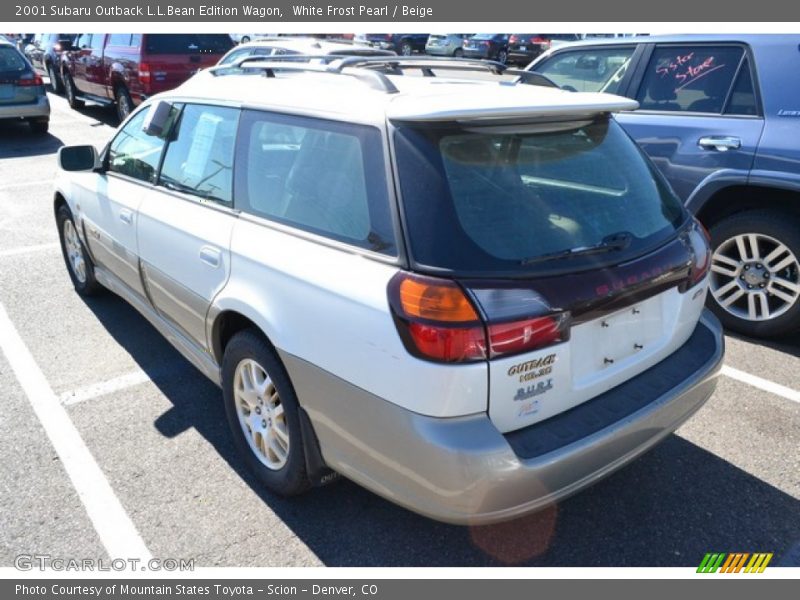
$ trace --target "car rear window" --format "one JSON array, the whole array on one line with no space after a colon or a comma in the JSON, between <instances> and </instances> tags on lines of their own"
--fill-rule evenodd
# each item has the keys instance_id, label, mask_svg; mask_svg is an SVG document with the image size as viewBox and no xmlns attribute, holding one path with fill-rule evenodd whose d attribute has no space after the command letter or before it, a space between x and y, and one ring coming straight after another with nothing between
<instances>
[{"instance_id":1,"label":"car rear window","mask_svg":"<svg viewBox=\"0 0 800 600\"><path fill-rule=\"evenodd\" d=\"M484 127L468 129L456 125L426 126L401 125L396 131L395 140L402 197L412 257L417 266L463 274L480 275L485 273L522 275L533 270L578 270L625 260L650 250L669 239L687 218L685 210L646 157L612 119L592 121L508 127ZM625 248L606 253L559 260L535 260L551 254L597 246L622 233L628 242Z\"/></svg>"},{"instance_id":2,"label":"car rear window","mask_svg":"<svg viewBox=\"0 0 800 600\"><path fill-rule=\"evenodd\" d=\"M146 39L146 53L151 54L195 54L199 53L214 54L223 54L233 47L233 43L229 35L223 34L147 34Z\"/></svg>"},{"instance_id":3,"label":"car rear window","mask_svg":"<svg viewBox=\"0 0 800 600\"><path fill-rule=\"evenodd\" d=\"M27 70L27 65L21 54L14 47L8 47L0 46L0 72L19 72Z\"/></svg>"}]
</instances>

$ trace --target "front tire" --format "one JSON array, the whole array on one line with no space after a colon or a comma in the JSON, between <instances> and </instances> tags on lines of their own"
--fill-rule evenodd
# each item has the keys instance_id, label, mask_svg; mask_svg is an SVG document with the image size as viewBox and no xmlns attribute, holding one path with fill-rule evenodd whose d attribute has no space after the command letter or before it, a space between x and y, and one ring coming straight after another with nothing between
<instances>
[{"instance_id":1,"label":"front tire","mask_svg":"<svg viewBox=\"0 0 800 600\"><path fill-rule=\"evenodd\" d=\"M508 63L508 55L507 51L503 49L503 50L498 51L497 56L497 62L504 64L504 65Z\"/></svg>"},{"instance_id":2,"label":"front tire","mask_svg":"<svg viewBox=\"0 0 800 600\"><path fill-rule=\"evenodd\" d=\"M712 259L708 305L726 327L748 336L770 338L788 335L800 330L800 224L796 218L775 211L753 210L736 214L713 225L710 231L713 255Z\"/></svg>"},{"instance_id":3,"label":"front tire","mask_svg":"<svg viewBox=\"0 0 800 600\"><path fill-rule=\"evenodd\" d=\"M400 51L400 55L405 56L412 56L413 52L413 48L410 42L406 41L402 41L399 49Z\"/></svg>"},{"instance_id":4,"label":"front tire","mask_svg":"<svg viewBox=\"0 0 800 600\"><path fill-rule=\"evenodd\" d=\"M284 496L297 495L309 489L311 484L307 475L299 412L300 408L288 374L274 351L260 332L250 329L235 334L225 348L222 367L222 382L226 415L235 445L254 474L271 491Z\"/></svg>"},{"instance_id":5,"label":"front tire","mask_svg":"<svg viewBox=\"0 0 800 600\"><path fill-rule=\"evenodd\" d=\"M78 235L77 229L70 210L66 205L62 205L57 210L56 217L62 253L70 278L77 293L82 296L86 297L95 295L101 291L103 287L95 280L94 268L83 244Z\"/></svg>"}]
</instances>

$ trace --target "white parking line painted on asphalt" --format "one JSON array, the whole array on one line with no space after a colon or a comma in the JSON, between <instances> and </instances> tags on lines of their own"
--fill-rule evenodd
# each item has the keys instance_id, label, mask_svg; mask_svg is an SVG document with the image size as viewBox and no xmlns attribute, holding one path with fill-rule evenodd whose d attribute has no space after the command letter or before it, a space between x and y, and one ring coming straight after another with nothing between
<instances>
[{"instance_id":1,"label":"white parking line painted on asphalt","mask_svg":"<svg viewBox=\"0 0 800 600\"><path fill-rule=\"evenodd\" d=\"M4 250L0 250L0 258L14 256L31 253L51 250L59 248L59 244L55 242L53 243L49 243L36 245L24 246Z\"/></svg>"},{"instance_id":2,"label":"white parking line painted on asphalt","mask_svg":"<svg viewBox=\"0 0 800 600\"><path fill-rule=\"evenodd\" d=\"M721 371L722 374L736 380L792 401L800 403L800 392L785 386L739 370L724 364Z\"/></svg>"},{"instance_id":3,"label":"white parking line painted on asphalt","mask_svg":"<svg viewBox=\"0 0 800 600\"><path fill-rule=\"evenodd\" d=\"M111 558L138 558L143 561L149 560L151 555L131 520L63 407L49 385L39 367L11 321L3 305L0 302L0 348L9 363L78 494L100 539Z\"/></svg>"},{"instance_id":4,"label":"white parking line painted on asphalt","mask_svg":"<svg viewBox=\"0 0 800 600\"><path fill-rule=\"evenodd\" d=\"M152 379L142 370L137 370L103 382L93 384L74 390L63 393L59 398L60 402L66 406L72 405L123 390L138 385L148 382Z\"/></svg>"},{"instance_id":5,"label":"white parking line painted on asphalt","mask_svg":"<svg viewBox=\"0 0 800 600\"><path fill-rule=\"evenodd\" d=\"M25 188L29 187L44 186L42 185L53 186L53 179L37 178L39 179L34 179L23 182L14 183L10 184L0 184L0 191L4 191Z\"/></svg>"}]
</instances>

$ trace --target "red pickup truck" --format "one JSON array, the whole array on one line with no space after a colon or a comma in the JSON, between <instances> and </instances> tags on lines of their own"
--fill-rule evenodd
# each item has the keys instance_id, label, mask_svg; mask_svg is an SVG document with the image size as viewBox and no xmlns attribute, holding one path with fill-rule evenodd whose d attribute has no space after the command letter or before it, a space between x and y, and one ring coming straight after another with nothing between
<instances>
[{"instance_id":1,"label":"red pickup truck","mask_svg":"<svg viewBox=\"0 0 800 600\"><path fill-rule=\"evenodd\" d=\"M120 120L124 120L135 106L151 95L177 87L200 69L213 65L234 45L229 35L223 34L93 34L79 34L72 49L61 53L61 71L65 94L71 107L77 108L89 101L116 107Z\"/></svg>"}]
</instances>

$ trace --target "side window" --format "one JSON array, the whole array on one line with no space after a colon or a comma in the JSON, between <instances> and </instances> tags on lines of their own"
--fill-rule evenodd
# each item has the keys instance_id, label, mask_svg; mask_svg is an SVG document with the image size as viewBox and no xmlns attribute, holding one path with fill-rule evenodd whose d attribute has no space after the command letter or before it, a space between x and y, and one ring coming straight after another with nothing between
<instances>
[{"instance_id":1,"label":"side window","mask_svg":"<svg viewBox=\"0 0 800 600\"><path fill-rule=\"evenodd\" d=\"M158 185L229 205L232 201L233 157L240 110L233 108L194 104L186 104L180 116L178 123L167 148Z\"/></svg>"},{"instance_id":2,"label":"side window","mask_svg":"<svg viewBox=\"0 0 800 600\"><path fill-rule=\"evenodd\" d=\"M741 47L686 46L672 46L668 47L657 47L653 53L637 96L641 108L646 110L711 113L720 114L738 68L744 52Z\"/></svg>"},{"instance_id":3,"label":"side window","mask_svg":"<svg viewBox=\"0 0 800 600\"><path fill-rule=\"evenodd\" d=\"M757 104L751 72L749 66L749 61L745 60L739 73L724 113L734 115L758 115Z\"/></svg>"},{"instance_id":4,"label":"side window","mask_svg":"<svg viewBox=\"0 0 800 600\"><path fill-rule=\"evenodd\" d=\"M535 70L549 78L561 88L573 91L618 93L620 84L629 66L635 47L630 46L617 48L598 48L563 52L556 54L541 64L536 66Z\"/></svg>"},{"instance_id":5,"label":"side window","mask_svg":"<svg viewBox=\"0 0 800 600\"><path fill-rule=\"evenodd\" d=\"M129 176L148 183L154 183L161 154L164 144L164 139L147 135L142 131L142 127L147 109L138 112L116 136L109 146L108 161L108 170L114 172Z\"/></svg>"},{"instance_id":6,"label":"side window","mask_svg":"<svg viewBox=\"0 0 800 600\"><path fill-rule=\"evenodd\" d=\"M142 34L132 34L130 44L133 47L139 47L141 46L141 42Z\"/></svg>"},{"instance_id":7,"label":"side window","mask_svg":"<svg viewBox=\"0 0 800 600\"><path fill-rule=\"evenodd\" d=\"M91 47L92 34L80 34L76 44L79 49L87 49Z\"/></svg>"},{"instance_id":8,"label":"side window","mask_svg":"<svg viewBox=\"0 0 800 600\"><path fill-rule=\"evenodd\" d=\"M131 38L131 34L111 34L109 42L110 47L111 46L126 47L130 45Z\"/></svg>"},{"instance_id":9,"label":"side window","mask_svg":"<svg viewBox=\"0 0 800 600\"><path fill-rule=\"evenodd\" d=\"M291 117L256 111L247 111L243 119L240 155L237 160L236 188L237 192L236 207L243 211L333 239L385 254L394 255L395 247L385 172L384 152L379 131L372 127L300 117Z\"/></svg>"},{"instance_id":10,"label":"side window","mask_svg":"<svg viewBox=\"0 0 800 600\"><path fill-rule=\"evenodd\" d=\"M102 50L105 39L105 34L92 34L90 45L93 50Z\"/></svg>"}]
</instances>

